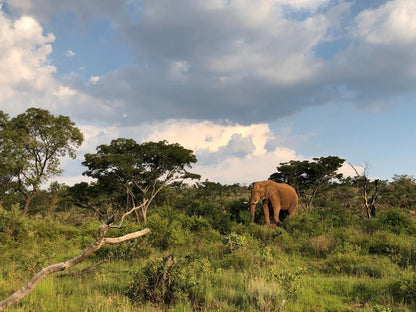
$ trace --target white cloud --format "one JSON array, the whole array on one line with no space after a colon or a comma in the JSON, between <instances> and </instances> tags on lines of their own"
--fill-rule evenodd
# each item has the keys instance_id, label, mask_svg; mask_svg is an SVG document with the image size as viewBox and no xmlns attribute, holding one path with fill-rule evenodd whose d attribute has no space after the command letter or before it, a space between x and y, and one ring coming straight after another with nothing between
<instances>
[{"instance_id":1,"label":"white cloud","mask_svg":"<svg viewBox=\"0 0 416 312\"><path fill-rule=\"evenodd\" d=\"M37 97L42 97L55 84L53 78L56 68L50 64L48 57L52 50L51 44L55 39L52 34L43 35L43 30L39 23L33 18L26 16L21 17L13 21L9 19L0 11L0 44L1 48L0 55L0 103L2 108L7 109L8 112L19 112L20 107L34 102Z\"/></svg>"},{"instance_id":2,"label":"white cloud","mask_svg":"<svg viewBox=\"0 0 416 312\"><path fill-rule=\"evenodd\" d=\"M366 10L362 12L357 16L356 21L357 25L355 29L356 36L363 39L372 44L416 44L416 2L407 0L397 0L393 1L390 1L378 8L373 10Z\"/></svg>"},{"instance_id":3,"label":"white cloud","mask_svg":"<svg viewBox=\"0 0 416 312\"><path fill-rule=\"evenodd\" d=\"M91 84L95 84L99 82L102 78L104 76L91 76L89 80L89 81Z\"/></svg>"},{"instance_id":4,"label":"white cloud","mask_svg":"<svg viewBox=\"0 0 416 312\"><path fill-rule=\"evenodd\" d=\"M331 1L329 0L277 0L276 2L278 3L287 5L292 7L296 9L310 9L315 10L319 7L323 6L329 3Z\"/></svg>"},{"instance_id":5,"label":"white cloud","mask_svg":"<svg viewBox=\"0 0 416 312\"><path fill-rule=\"evenodd\" d=\"M65 54L65 56L70 57L72 57L76 55L76 53L75 52L71 50L67 50Z\"/></svg>"},{"instance_id":6,"label":"white cloud","mask_svg":"<svg viewBox=\"0 0 416 312\"><path fill-rule=\"evenodd\" d=\"M266 151L266 142L276 139L277 134L273 133L267 124L254 124L246 126L235 124L218 124L211 122L196 122L181 120L171 120L164 123L153 126L153 130L144 140L156 141L165 139L172 143L178 143L185 147L193 150L200 161L194 167L195 172L210 180L225 183L250 183L257 180L267 179L275 170L279 163L299 158L295 151L283 146L276 146L273 151ZM214 156L214 162L206 160ZM200 157L203 153L202 163Z\"/></svg>"}]
</instances>

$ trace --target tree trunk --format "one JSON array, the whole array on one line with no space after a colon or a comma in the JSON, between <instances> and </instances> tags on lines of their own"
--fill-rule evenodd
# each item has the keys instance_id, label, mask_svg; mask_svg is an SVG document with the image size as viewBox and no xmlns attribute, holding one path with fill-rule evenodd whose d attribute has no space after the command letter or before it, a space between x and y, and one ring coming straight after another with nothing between
<instances>
[{"instance_id":1,"label":"tree trunk","mask_svg":"<svg viewBox=\"0 0 416 312\"><path fill-rule=\"evenodd\" d=\"M110 228L110 224L113 222L114 218L109 218L99 228L99 234L96 240L86 249L79 255L67 261L51 265L43 269L34 276L29 282L3 301L0 302L0 311L4 310L11 305L19 301L32 291L41 280L48 275L57 272L66 270L78 264L86 259L102 246L106 244L114 244L133 239L147 234L151 230L146 229L132 233L116 238L106 238L104 237Z\"/></svg>"},{"instance_id":2,"label":"tree trunk","mask_svg":"<svg viewBox=\"0 0 416 312\"><path fill-rule=\"evenodd\" d=\"M34 197L29 195L25 197L25 202L23 212L23 216L26 216L28 212L30 203L33 198Z\"/></svg>"}]
</instances>

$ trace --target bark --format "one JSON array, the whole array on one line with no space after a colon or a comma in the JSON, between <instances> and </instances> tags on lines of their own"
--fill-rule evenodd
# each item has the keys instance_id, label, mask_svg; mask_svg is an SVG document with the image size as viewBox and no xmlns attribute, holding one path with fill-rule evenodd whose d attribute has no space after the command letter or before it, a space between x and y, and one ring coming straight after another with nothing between
<instances>
[{"instance_id":1,"label":"bark","mask_svg":"<svg viewBox=\"0 0 416 312\"><path fill-rule=\"evenodd\" d=\"M79 255L67 261L51 265L44 268L33 277L29 282L3 301L0 302L0 311L4 310L11 305L19 301L32 291L41 280L48 275L57 272L66 270L78 264L86 259L101 247L106 244L116 244L128 240L134 239L147 234L151 230L146 229L115 238L106 238L104 237L111 227L110 224L115 220L111 218L101 225L98 231L99 235L95 241Z\"/></svg>"},{"instance_id":2,"label":"bark","mask_svg":"<svg viewBox=\"0 0 416 312\"><path fill-rule=\"evenodd\" d=\"M22 214L24 216L26 216L28 212L30 203L33 197L33 196L28 195L27 197L26 195L24 207Z\"/></svg>"}]
</instances>

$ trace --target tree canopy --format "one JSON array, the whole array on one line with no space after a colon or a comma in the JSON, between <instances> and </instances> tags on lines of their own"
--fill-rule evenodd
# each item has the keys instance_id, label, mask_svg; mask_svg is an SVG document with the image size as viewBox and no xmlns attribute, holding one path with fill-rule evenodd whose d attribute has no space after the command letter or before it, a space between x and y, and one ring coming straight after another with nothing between
<instances>
[{"instance_id":1,"label":"tree canopy","mask_svg":"<svg viewBox=\"0 0 416 312\"><path fill-rule=\"evenodd\" d=\"M75 151L83 143L83 134L67 116L55 116L46 110L35 108L29 108L25 112L11 119L1 111L0 116L0 149L1 173L7 177L7 183L13 183L13 187L19 191L25 198L25 205L23 210L23 214L27 214L30 202L39 189L40 185L51 177L60 174L62 171L60 167L60 158L67 155L73 158L76 158Z\"/></svg>"},{"instance_id":2,"label":"tree canopy","mask_svg":"<svg viewBox=\"0 0 416 312\"><path fill-rule=\"evenodd\" d=\"M295 188L300 198L300 202L304 209L309 210L312 208L313 199L321 185L333 179L338 179L342 178L342 174L338 173L338 169L342 166L345 160L335 156L326 156L328 157L313 158L313 161L303 160L305 161L298 161L292 160L288 162L282 163L277 167L277 171L271 175L269 179L281 183L287 183Z\"/></svg>"},{"instance_id":3,"label":"tree canopy","mask_svg":"<svg viewBox=\"0 0 416 312\"><path fill-rule=\"evenodd\" d=\"M109 145L98 145L96 154L86 154L83 165L89 168L83 173L90 177L97 179L98 183L108 186L108 189L116 192L123 188L130 198L131 203L134 207L138 196L141 203L142 217L146 222L146 212L151 202L160 190L172 182L190 178L192 179L201 177L198 175L189 173L186 168L191 168L191 164L196 163L196 158L192 151L184 148L178 144L168 144L167 141L138 143L131 139L120 138L112 141Z\"/></svg>"}]
</instances>

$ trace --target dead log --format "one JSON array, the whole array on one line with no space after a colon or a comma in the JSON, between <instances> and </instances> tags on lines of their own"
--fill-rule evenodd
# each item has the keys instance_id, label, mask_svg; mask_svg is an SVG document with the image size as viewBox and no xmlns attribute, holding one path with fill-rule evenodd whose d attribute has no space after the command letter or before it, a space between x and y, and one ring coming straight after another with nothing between
<instances>
[{"instance_id":1,"label":"dead log","mask_svg":"<svg viewBox=\"0 0 416 312\"><path fill-rule=\"evenodd\" d=\"M286 301L283 299L283 300L277 311L279 312L283 312L283 307Z\"/></svg>"},{"instance_id":2,"label":"dead log","mask_svg":"<svg viewBox=\"0 0 416 312\"><path fill-rule=\"evenodd\" d=\"M35 288L38 283L45 277L53 273L66 270L78 264L86 259L105 244L115 244L140 237L150 232L150 230L146 228L146 229L115 238L105 238L106 234L111 227L110 224L114 221L114 217L111 217L104 222L98 229L98 236L96 240L79 255L67 261L51 265L44 268L33 277L29 282L0 303L0 311L6 310L6 308L22 299Z\"/></svg>"}]
</instances>

